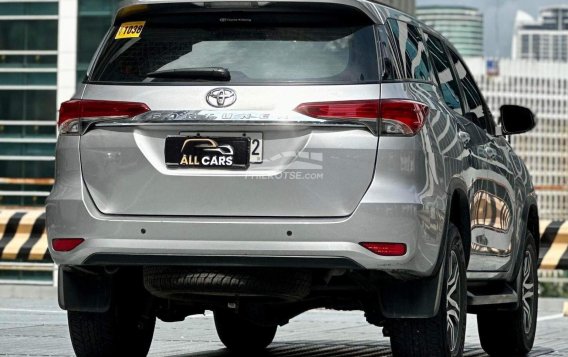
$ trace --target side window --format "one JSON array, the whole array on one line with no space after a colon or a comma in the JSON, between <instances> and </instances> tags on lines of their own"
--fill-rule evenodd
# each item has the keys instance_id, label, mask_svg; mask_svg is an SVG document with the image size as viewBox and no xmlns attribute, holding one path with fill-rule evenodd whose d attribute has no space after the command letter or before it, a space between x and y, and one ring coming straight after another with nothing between
<instances>
[{"instance_id":1,"label":"side window","mask_svg":"<svg viewBox=\"0 0 568 357\"><path fill-rule=\"evenodd\" d=\"M424 43L419 29L414 25L388 18L387 22L391 32L393 45L397 49L400 56L400 62L404 72L403 79L410 79L430 81L430 67L426 53Z\"/></svg>"},{"instance_id":2,"label":"side window","mask_svg":"<svg viewBox=\"0 0 568 357\"><path fill-rule=\"evenodd\" d=\"M396 80L401 78L398 60L393 50L393 46L391 45L387 31L386 26L380 25L378 27L378 34L379 52L382 58L382 66L383 72L381 76L381 80Z\"/></svg>"},{"instance_id":3,"label":"side window","mask_svg":"<svg viewBox=\"0 0 568 357\"><path fill-rule=\"evenodd\" d=\"M445 102L448 106L458 113L463 115L463 112L460 101L460 95L458 83L451 70L451 63L446 54L444 46L442 41L432 35L428 34L427 37L427 46L433 66L437 74L438 82L441 91Z\"/></svg>"},{"instance_id":4,"label":"side window","mask_svg":"<svg viewBox=\"0 0 568 357\"><path fill-rule=\"evenodd\" d=\"M467 106L464 116L485 130L490 129L487 122L489 118L486 117L485 104L475 82L473 77L464 64L454 52L450 49L450 53L453 63L454 61L454 67L459 78L464 92L465 99Z\"/></svg>"}]
</instances>

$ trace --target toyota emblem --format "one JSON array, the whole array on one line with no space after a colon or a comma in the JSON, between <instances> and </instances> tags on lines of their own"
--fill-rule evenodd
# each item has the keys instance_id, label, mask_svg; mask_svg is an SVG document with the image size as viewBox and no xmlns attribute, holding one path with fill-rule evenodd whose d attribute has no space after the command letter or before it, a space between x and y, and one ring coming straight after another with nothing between
<instances>
[{"instance_id":1,"label":"toyota emblem","mask_svg":"<svg viewBox=\"0 0 568 357\"><path fill-rule=\"evenodd\" d=\"M226 88L215 88L207 93L206 100L208 104L216 108L221 108L228 107L235 103L237 98L236 93L232 89Z\"/></svg>"}]
</instances>

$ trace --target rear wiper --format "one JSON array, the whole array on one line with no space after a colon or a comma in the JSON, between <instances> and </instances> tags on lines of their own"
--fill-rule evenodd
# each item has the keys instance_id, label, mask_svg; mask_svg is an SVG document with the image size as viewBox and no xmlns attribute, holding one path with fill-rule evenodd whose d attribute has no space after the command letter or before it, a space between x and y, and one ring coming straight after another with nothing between
<instances>
[{"instance_id":1,"label":"rear wiper","mask_svg":"<svg viewBox=\"0 0 568 357\"><path fill-rule=\"evenodd\" d=\"M221 67L198 67L194 68L183 68L168 70L160 70L148 73L146 76L151 78L170 79L188 79L205 80L230 81L231 77L229 70Z\"/></svg>"}]
</instances>

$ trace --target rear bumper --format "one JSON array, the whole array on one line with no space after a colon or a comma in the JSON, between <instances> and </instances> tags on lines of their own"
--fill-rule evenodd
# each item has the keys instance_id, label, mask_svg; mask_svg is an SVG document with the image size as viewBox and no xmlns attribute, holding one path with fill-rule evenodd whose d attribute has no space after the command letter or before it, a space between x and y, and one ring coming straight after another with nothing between
<instances>
[{"instance_id":1,"label":"rear bumper","mask_svg":"<svg viewBox=\"0 0 568 357\"><path fill-rule=\"evenodd\" d=\"M429 275L437 257L438 244L434 241L425 242L426 235L417 216L418 205L391 205L387 207L363 205L350 217L339 219L220 219L124 217L107 216L89 210L82 201L64 201L50 200L47 206L48 238L83 237L86 241L70 252L61 253L50 251L55 262L64 265L152 265L156 264L193 265L283 266L337 268L358 268L394 271L405 271L414 275ZM384 257L375 255L358 244L366 241L405 242L409 251L403 257Z\"/></svg>"},{"instance_id":2,"label":"rear bumper","mask_svg":"<svg viewBox=\"0 0 568 357\"><path fill-rule=\"evenodd\" d=\"M47 202L47 226L49 242L54 238L85 238L84 242L72 251L63 253L49 250L55 262L62 265L148 265L152 264L270 266L292 265L296 267L346 268L379 270L398 275L431 276L437 264L445 218L446 193L434 187L429 195L418 195L409 188L410 178L393 180L387 172L377 174L360 204L351 216L338 218L267 218L120 216L102 214L93 203L82 181L78 153L78 139L66 138L58 142L58 161L55 186ZM361 246L360 242L398 242L407 244L407 254L399 257L378 256ZM424 187L422 183L413 182L415 187ZM409 173L414 178L423 176ZM388 140L381 140L384 145ZM388 155L396 153L387 151Z\"/></svg>"}]
</instances>

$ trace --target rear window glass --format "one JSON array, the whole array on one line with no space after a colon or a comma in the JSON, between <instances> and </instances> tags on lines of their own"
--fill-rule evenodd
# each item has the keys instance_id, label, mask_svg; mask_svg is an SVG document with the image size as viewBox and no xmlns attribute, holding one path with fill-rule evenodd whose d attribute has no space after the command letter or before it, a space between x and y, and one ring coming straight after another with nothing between
<instances>
[{"instance_id":1,"label":"rear window glass","mask_svg":"<svg viewBox=\"0 0 568 357\"><path fill-rule=\"evenodd\" d=\"M116 39L117 26L105 45L90 77L90 82L137 83L188 82L193 83L209 82L209 79L167 78L149 78L147 74L158 71L218 67L227 69L230 73L230 83L237 84L322 83L336 83L347 84L370 83L378 81L378 69L374 31L372 25L300 25L294 24L289 26L279 21L278 25L263 24L253 21L247 23L219 22L212 25L186 26L191 22L188 18L180 25L170 22L148 19L138 37Z\"/></svg>"}]
</instances>

